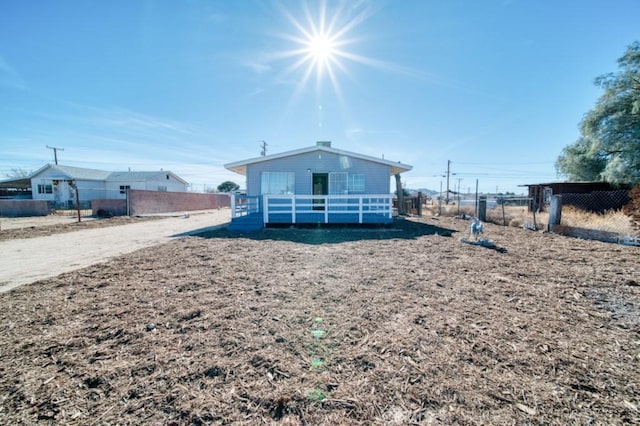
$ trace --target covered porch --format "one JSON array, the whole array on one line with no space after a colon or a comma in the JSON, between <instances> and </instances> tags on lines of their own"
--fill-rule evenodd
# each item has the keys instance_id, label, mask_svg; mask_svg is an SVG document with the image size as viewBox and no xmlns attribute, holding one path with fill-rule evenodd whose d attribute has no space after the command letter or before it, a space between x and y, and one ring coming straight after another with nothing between
<instances>
[{"instance_id":1,"label":"covered porch","mask_svg":"<svg viewBox=\"0 0 640 426\"><path fill-rule=\"evenodd\" d=\"M231 203L232 224L250 223L253 228L258 220L262 226L269 224L308 224L315 223L326 224L337 223L368 224L391 223L393 210L392 202L393 194L365 194L361 195L266 195L256 196L232 195Z\"/></svg>"}]
</instances>

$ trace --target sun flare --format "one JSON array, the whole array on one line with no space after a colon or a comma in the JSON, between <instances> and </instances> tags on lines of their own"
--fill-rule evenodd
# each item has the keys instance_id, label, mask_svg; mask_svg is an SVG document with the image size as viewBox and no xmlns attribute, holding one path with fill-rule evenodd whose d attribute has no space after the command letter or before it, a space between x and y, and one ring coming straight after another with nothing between
<instances>
[{"instance_id":1,"label":"sun flare","mask_svg":"<svg viewBox=\"0 0 640 426\"><path fill-rule=\"evenodd\" d=\"M321 63L326 63L324 62L335 60L335 46L332 40L328 36L324 35L316 35L309 41L308 46L309 53L313 58L316 62Z\"/></svg>"},{"instance_id":2,"label":"sun flare","mask_svg":"<svg viewBox=\"0 0 640 426\"><path fill-rule=\"evenodd\" d=\"M294 43L294 48L283 52L279 52L276 56L283 59L289 58L294 60L284 71L284 75L289 76L302 72L302 77L299 81L299 89L306 86L309 80L314 76L316 81L316 87L319 91L321 84L325 77L329 79L335 92L340 96L341 92L337 76L338 71L349 74L344 61L353 61L366 63L367 59L348 51L348 47L353 44L356 40L349 34L375 12L369 7L360 5L359 9L351 6L348 2L331 4L339 6L327 11L327 2L322 1L314 4L319 5L318 10L311 11L308 3L304 3L303 13L297 17L287 10L282 10L285 16L297 32L283 35L284 39Z\"/></svg>"}]
</instances>

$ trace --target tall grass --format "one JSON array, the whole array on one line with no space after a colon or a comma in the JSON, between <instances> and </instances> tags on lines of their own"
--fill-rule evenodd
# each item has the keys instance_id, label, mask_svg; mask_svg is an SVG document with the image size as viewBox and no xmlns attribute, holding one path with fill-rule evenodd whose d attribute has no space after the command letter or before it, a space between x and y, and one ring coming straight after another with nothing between
<instances>
[{"instance_id":1,"label":"tall grass","mask_svg":"<svg viewBox=\"0 0 640 426\"><path fill-rule=\"evenodd\" d=\"M633 228L631 217L625 215L622 210L610 211L603 214L590 213L571 206L564 206L562 210L561 225L585 228L618 233L622 235L639 235L638 231ZM525 207L505 206L503 215L502 205L496 208L487 210L487 222L515 227L533 226L534 220L534 215ZM475 214L473 206L462 206L458 209L457 205L450 204L440 206L427 206L425 215L435 215L439 213L444 216L455 216L461 213L471 217ZM536 229L545 230L548 223L549 214L545 212L535 214Z\"/></svg>"},{"instance_id":2,"label":"tall grass","mask_svg":"<svg viewBox=\"0 0 640 426\"><path fill-rule=\"evenodd\" d=\"M624 214L622 210L613 211L609 211L603 214L597 214L584 211L571 206L564 206L562 210L561 224L569 226L579 227L599 230L613 232L623 235L633 235L637 234L633 228L631 218Z\"/></svg>"}]
</instances>

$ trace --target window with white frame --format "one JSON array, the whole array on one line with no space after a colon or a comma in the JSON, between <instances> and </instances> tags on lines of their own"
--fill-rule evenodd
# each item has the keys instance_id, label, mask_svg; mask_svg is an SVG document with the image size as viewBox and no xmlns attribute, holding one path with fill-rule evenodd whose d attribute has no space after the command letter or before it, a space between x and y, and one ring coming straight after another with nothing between
<instances>
[{"instance_id":1,"label":"window with white frame","mask_svg":"<svg viewBox=\"0 0 640 426\"><path fill-rule=\"evenodd\" d=\"M347 181L347 173L343 172L333 172L329 174L329 195L341 195L348 194Z\"/></svg>"},{"instance_id":2,"label":"window with white frame","mask_svg":"<svg viewBox=\"0 0 640 426\"><path fill-rule=\"evenodd\" d=\"M365 174L348 174L348 182L347 187L349 193L365 193Z\"/></svg>"},{"instance_id":3,"label":"window with white frame","mask_svg":"<svg viewBox=\"0 0 640 426\"><path fill-rule=\"evenodd\" d=\"M295 176L294 172L261 172L261 194L295 194Z\"/></svg>"},{"instance_id":4,"label":"window with white frame","mask_svg":"<svg viewBox=\"0 0 640 426\"><path fill-rule=\"evenodd\" d=\"M53 192L53 188L51 184L38 184L37 186L38 194L52 194Z\"/></svg>"},{"instance_id":5,"label":"window with white frame","mask_svg":"<svg viewBox=\"0 0 640 426\"><path fill-rule=\"evenodd\" d=\"M130 185L120 185L120 194L126 194L128 189L130 189Z\"/></svg>"}]
</instances>

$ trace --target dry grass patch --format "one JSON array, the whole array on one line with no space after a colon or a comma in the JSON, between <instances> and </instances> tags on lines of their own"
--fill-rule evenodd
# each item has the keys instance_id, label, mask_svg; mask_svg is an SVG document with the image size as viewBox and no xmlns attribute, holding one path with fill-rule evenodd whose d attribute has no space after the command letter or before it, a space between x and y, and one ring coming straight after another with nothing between
<instances>
[{"instance_id":1,"label":"dry grass patch","mask_svg":"<svg viewBox=\"0 0 640 426\"><path fill-rule=\"evenodd\" d=\"M621 235L633 235L634 231L630 217L624 214L623 210L611 211L601 214L597 214L584 211L571 206L564 206L562 210L562 216L561 223L562 225L578 227L618 233Z\"/></svg>"},{"instance_id":2,"label":"dry grass patch","mask_svg":"<svg viewBox=\"0 0 640 426\"><path fill-rule=\"evenodd\" d=\"M609 211L603 214L593 213L578 209L572 206L563 206L561 221L562 225L617 233L623 236L628 235L640 235L639 230L634 228L632 218L624 213L623 210ZM496 208L487 210L487 222L499 225L507 224L512 227L522 227L527 224L533 225L534 217L533 213L528 211L527 207L505 206L504 213L501 205ZM436 206L427 208L425 215L434 217L440 210L443 216L454 216L460 214L471 216L475 214L474 208L470 206L462 206L458 209L457 205L443 205L441 209ZM535 214L535 221L539 230L545 230L548 223L549 216L548 212L541 212Z\"/></svg>"}]
</instances>

